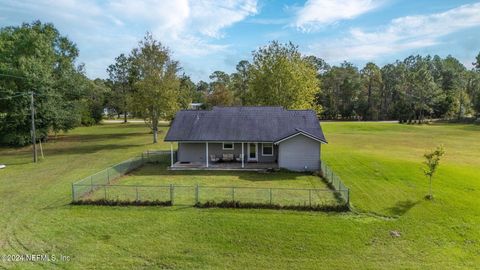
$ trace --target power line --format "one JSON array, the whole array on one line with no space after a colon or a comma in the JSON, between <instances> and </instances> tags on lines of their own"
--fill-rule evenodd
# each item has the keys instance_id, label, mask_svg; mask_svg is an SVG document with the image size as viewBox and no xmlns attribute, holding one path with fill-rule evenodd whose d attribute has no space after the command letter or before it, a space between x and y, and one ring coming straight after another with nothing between
<instances>
[{"instance_id":1,"label":"power line","mask_svg":"<svg viewBox=\"0 0 480 270\"><path fill-rule=\"evenodd\" d=\"M0 98L0 100L10 99L16 97L27 95L31 95L32 93L32 92L14 92L12 93L17 93L17 94L12 96ZM51 96L53 97L58 95L52 94L38 94L33 92L33 94L35 96Z\"/></svg>"},{"instance_id":2,"label":"power line","mask_svg":"<svg viewBox=\"0 0 480 270\"><path fill-rule=\"evenodd\" d=\"M4 74L0 73L0 76L9 77L21 79L27 79L26 77L13 75L8 74Z\"/></svg>"},{"instance_id":3,"label":"power line","mask_svg":"<svg viewBox=\"0 0 480 270\"><path fill-rule=\"evenodd\" d=\"M17 97L28 95L31 93L21 93L23 94L19 94L7 97L0 98L0 100L4 100L11 99Z\"/></svg>"}]
</instances>

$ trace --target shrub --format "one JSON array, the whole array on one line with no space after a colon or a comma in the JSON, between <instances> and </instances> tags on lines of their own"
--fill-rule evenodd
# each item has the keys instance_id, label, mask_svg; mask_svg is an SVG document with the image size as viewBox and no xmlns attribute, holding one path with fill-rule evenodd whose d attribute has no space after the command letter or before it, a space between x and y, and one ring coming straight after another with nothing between
<instances>
[{"instance_id":1,"label":"shrub","mask_svg":"<svg viewBox=\"0 0 480 270\"><path fill-rule=\"evenodd\" d=\"M162 201L158 200L148 201L149 200L141 201L119 200L115 200L101 199L95 200L87 199L85 200L78 200L71 203L71 204L76 205L95 205L116 206L171 206L173 202L169 201Z\"/></svg>"},{"instance_id":2,"label":"shrub","mask_svg":"<svg viewBox=\"0 0 480 270\"><path fill-rule=\"evenodd\" d=\"M262 209L290 210L305 211L313 211L336 212L344 212L349 211L349 207L345 204L333 205L324 204L326 205L319 204L311 205L281 205L277 204L257 203L244 203L237 201L224 201L220 202L210 201L205 201L207 202L195 204L195 207L202 208L239 208Z\"/></svg>"}]
</instances>

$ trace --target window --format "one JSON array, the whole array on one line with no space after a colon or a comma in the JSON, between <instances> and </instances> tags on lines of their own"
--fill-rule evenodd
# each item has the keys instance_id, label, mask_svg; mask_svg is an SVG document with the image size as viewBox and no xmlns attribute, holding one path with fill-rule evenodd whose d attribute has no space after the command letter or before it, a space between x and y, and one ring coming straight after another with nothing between
<instances>
[{"instance_id":1,"label":"window","mask_svg":"<svg viewBox=\"0 0 480 270\"><path fill-rule=\"evenodd\" d=\"M265 156L273 156L273 144L271 143L263 143L262 146L262 155Z\"/></svg>"},{"instance_id":2,"label":"window","mask_svg":"<svg viewBox=\"0 0 480 270\"><path fill-rule=\"evenodd\" d=\"M223 143L223 150L234 150L234 143Z\"/></svg>"}]
</instances>

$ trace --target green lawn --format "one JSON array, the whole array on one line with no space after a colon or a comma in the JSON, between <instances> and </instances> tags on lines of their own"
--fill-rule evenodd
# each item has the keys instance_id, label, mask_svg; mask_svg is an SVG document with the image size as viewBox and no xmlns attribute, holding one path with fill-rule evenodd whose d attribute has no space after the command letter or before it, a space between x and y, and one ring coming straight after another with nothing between
<instances>
[{"instance_id":1,"label":"green lawn","mask_svg":"<svg viewBox=\"0 0 480 270\"><path fill-rule=\"evenodd\" d=\"M480 263L480 126L443 124L418 126L378 123L324 123L323 128L329 143L322 148L323 159L328 163L350 188L354 213L331 213L238 209L200 209L189 207L127 207L71 206L71 183L148 149L169 149L169 144L150 145L151 135L143 125L139 124L113 124L77 129L44 145L46 158L38 164L31 164L30 148L0 148L0 163L7 163L7 168L0 171L0 254L50 254L71 256L70 262L20 263L0 262L0 267L22 269L28 268L107 269L144 269L155 268L178 269L206 268L331 269L454 269L477 268ZM422 198L427 192L427 182L421 171L422 153L440 143L444 143L447 153L434 180L435 201L426 201ZM402 237L394 238L389 235L392 230L400 231ZM162 137L167 128L162 128Z\"/></svg>"},{"instance_id":2,"label":"green lawn","mask_svg":"<svg viewBox=\"0 0 480 270\"><path fill-rule=\"evenodd\" d=\"M270 173L227 171L171 171L167 170L169 163L163 162L159 164L148 164L116 180L108 187L101 187L95 192L86 197L86 199L101 199L105 198L116 200L155 200L166 201L170 200L170 185L174 185L173 189L174 205L195 205L195 186L199 185L199 202L214 201L218 202L235 200L246 203L272 203L282 205L335 205L339 203L334 194L320 178L311 174L288 172L283 171ZM88 189L88 186L80 188Z\"/></svg>"}]
</instances>

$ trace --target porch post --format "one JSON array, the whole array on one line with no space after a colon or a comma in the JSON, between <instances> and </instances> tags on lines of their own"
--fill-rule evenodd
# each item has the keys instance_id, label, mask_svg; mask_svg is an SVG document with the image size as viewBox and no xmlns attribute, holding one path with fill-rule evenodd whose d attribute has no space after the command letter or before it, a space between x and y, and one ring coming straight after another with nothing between
<instances>
[{"instance_id":1,"label":"porch post","mask_svg":"<svg viewBox=\"0 0 480 270\"><path fill-rule=\"evenodd\" d=\"M242 168L244 168L244 144L242 141L242 159L241 157L242 161Z\"/></svg>"},{"instance_id":2,"label":"porch post","mask_svg":"<svg viewBox=\"0 0 480 270\"><path fill-rule=\"evenodd\" d=\"M208 152L208 142L206 142L206 166L208 169L209 165L209 160L208 155L209 157Z\"/></svg>"},{"instance_id":3,"label":"porch post","mask_svg":"<svg viewBox=\"0 0 480 270\"><path fill-rule=\"evenodd\" d=\"M170 147L171 145L170 149L171 147L170 151L171 149L171 167L173 167L173 161L174 163L173 154L173 142L171 142Z\"/></svg>"}]
</instances>

